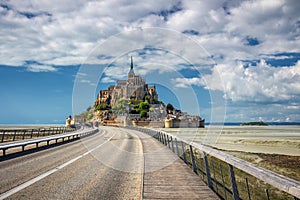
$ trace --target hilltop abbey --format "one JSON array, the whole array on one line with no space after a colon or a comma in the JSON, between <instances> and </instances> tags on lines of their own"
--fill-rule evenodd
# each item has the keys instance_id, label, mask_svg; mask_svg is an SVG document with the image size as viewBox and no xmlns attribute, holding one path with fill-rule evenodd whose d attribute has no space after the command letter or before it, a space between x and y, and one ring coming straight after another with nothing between
<instances>
[{"instance_id":1,"label":"hilltop abbey","mask_svg":"<svg viewBox=\"0 0 300 200\"><path fill-rule=\"evenodd\" d=\"M100 90L97 96L97 98L94 104L94 113L89 114L94 117L90 120L103 125L130 126L142 126L167 128L188 127L194 128L199 127L204 127L204 119L198 116L192 116L180 110L176 110L171 104L165 105L163 102L159 101L155 85L149 86L143 78L135 74L134 69L133 60L131 56L130 69L127 76L127 80L118 80L115 85L111 85L105 90Z\"/></svg>"},{"instance_id":2,"label":"hilltop abbey","mask_svg":"<svg viewBox=\"0 0 300 200\"><path fill-rule=\"evenodd\" d=\"M131 100L142 100L146 97L144 96L149 96L151 100L151 101L156 102L158 101L158 97L155 86L148 86L143 78L135 75L133 67L133 61L131 56L131 62L130 69L128 73L128 80L118 80L116 84L117 85L113 85L109 86L107 90L100 90L98 94L97 99L95 103L95 106L105 103L109 105L114 105L118 99Z\"/></svg>"}]
</instances>

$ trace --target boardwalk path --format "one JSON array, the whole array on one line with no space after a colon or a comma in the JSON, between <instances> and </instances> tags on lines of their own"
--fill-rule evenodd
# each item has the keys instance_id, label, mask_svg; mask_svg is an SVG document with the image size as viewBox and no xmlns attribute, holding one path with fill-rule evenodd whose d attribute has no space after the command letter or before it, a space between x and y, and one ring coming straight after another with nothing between
<instances>
[{"instance_id":1,"label":"boardwalk path","mask_svg":"<svg viewBox=\"0 0 300 200\"><path fill-rule=\"evenodd\" d=\"M149 136L136 131L131 131L137 134L141 139L143 146L144 155L145 163L144 183L143 194L144 199L211 199L219 199L191 169L180 159L170 150L153 138Z\"/></svg>"}]
</instances>

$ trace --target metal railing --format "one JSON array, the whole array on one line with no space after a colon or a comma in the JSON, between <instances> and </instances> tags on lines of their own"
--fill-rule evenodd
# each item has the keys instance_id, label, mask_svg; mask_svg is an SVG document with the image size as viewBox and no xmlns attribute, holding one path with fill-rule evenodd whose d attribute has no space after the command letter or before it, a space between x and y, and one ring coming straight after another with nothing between
<instances>
[{"instance_id":1,"label":"metal railing","mask_svg":"<svg viewBox=\"0 0 300 200\"><path fill-rule=\"evenodd\" d=\"M204 145L179 138L171 134L161 131L139 127L126 127L133 129L138 130L152 136L165 145L176 154L187 164L192 168L195 173L199 175L202 179L220 198L226 200L231 199L235 200L246 199L250 200L253 199L280 199L284 200L288 199L299 200L300 196L300 182L286 177L269 170L257 166L241 159Z\"/></svg>"},{"instance_id":2,"label":"metal railing","mask_svg":"<svg viewBox=\"0 0 300 200\"><path fill-rule=\"evenodd\" d=\"M17 141L20 140L30 139L35 138L53 135L66 133L67 132L75 131L77 129L72 127L66 127L60 126L58 127L45 127L41 128L25 129L0 129L0 143Z\"/></svg>"},{"instance_id":3,"label":"metal railing","mask_svg":"<svg viewBox=\"0 0 300 200\"><path fill-rule=\"evenodd\" d=\"M85 136L92 134L93 134L99 131L98 129L94 129L90 128L88 129L82 129L82 130L71 133L61 135L51 136L35 139L31 140L21 141L13 143L5 144L0 145L0 151L1 149L3 153L2 154L4 157L6 154L6 150L13 148L17 148L19 147L23 148L20 150L24 151L26 146L29 145L33 144L37 145L34 147L38 148L40 143L45 142L46 142L47 146L51 144L50 143L51 141L55 141L56 144L60 139L62 143L63 142L67 139L67 140L71 140Z\"/></svg>"}]
</instances>

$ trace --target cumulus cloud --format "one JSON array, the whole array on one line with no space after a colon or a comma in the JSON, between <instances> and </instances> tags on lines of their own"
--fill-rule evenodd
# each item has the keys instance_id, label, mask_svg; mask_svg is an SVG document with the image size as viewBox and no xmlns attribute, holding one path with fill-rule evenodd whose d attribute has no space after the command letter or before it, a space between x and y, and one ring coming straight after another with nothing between
<instances>
[{"instance_id":1,"label":"cumulus cloud","mask_svg":"<svg viewBox=\"0 0 300 200\"><path fill-rule=\"evenodd\" d=\"M225 98L235 101L258 102L269 102L273 103L280 102L292 102L300 100L300 61L297 62L295 66L287 67L273 67L269 65L263 60L262 60L255 65L245 65L241 62L226 64L220 64L214 67L211 74L204 75L200 78L192 79L184 81L190 84L198 84L202 85L209 90L217 90L225 92ZM218 81L213 81L220 77L221 77L222 82Z\"/></svg>"},{"instance_id":2,"label":"cumulus cloud","mask_svg":"<svg viewBox=\"0 0 300 200\"><path fill-rule=\"evenodd\" d=\"M58 71L58 69L52 66L45 65L33 64L29 64L31 65L27 65L27 71L34 72L53 72Z\"/></svg>"},{"instance_id":3,"label":"cumulus cloud","mask_svg":"<svg viewBox=\"0 0 300 200\"><path fill-rule=\"evenodd\" d=\"M192 86L193 85L204 85L203 80L203 79L196 77L192 77L194 78L176 78L172 80L175 84L175 87L180 88L187 88Z\"/></svg>"},{"instance_id":4,"label":"cumulus cloud","mask_svg":"<svg viewBox=\"0 0 300 200\"><path fill-rule=\"evenodd\" d=\"M1 20L0 24L1 30L1 64L19 66L30 58L41 63L58 65L79 64L85 60L91 50L98 44L104 41L111 36L123 31L130 30L135 28L156 27L168 28L185 33L198 42L212 54L217 61L232 59L253 59L259 57L263 54L271 54L277 52L297 52L299 44L299 5L297 1L288 1L282 0L274 2L269 0L253 1L239 1L215 0L207 2L203 1L172 1L160 0L159 2L143 1L126 2L120 1L66 1L62 2L24 1L11 0L1 4L0 9ZM247 37L259 42L256 46L247 46ZM187 46L180 46L188 54L196 54ZM136 37L136 42L143 38ZM165 44L171 41L160 41Z\"/></svg>"}]
</instances>

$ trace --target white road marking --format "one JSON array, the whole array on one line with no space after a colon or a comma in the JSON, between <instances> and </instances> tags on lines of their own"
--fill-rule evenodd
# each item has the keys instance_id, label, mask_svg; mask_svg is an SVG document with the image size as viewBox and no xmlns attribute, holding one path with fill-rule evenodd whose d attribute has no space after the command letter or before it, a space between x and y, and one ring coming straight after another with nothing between
<instances>
[{"instance_id":1,"label":"white road marking","mask_svg":"<svg viewBox=\"0 0 300 200\"><path fill-rule=\"evenodd\" d=\"M99 148L103 145L105 144L113 138L115 134L109 138L103 143L86 152L79 156L74 158L59 166L40 175L18 186L0 195L0 200L2 200L14 194L27 187L44 178L67 166L81 158L85 156ZM100 136L104 134L105 132L100 135Z\"/></svg>"}]
</instances>

